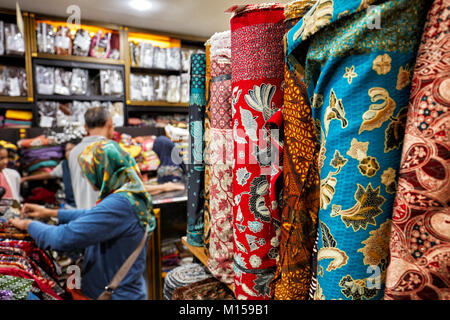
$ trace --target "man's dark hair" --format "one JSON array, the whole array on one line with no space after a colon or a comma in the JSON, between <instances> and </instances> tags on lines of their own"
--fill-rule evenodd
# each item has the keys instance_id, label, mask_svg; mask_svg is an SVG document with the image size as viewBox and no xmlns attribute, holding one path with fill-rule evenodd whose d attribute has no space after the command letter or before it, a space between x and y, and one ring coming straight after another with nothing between
<instances>
[{"instance_id":1,"label":"man's dark hair","mask_svg":"<svg viewBox=\"0 0 450 320\"><path fill-rule=\"evenodd\" d=\"M100 106L101 107L96 107L88 109L85 114L84 116L85 120L85 123L88 129L91 129L104 127L107 121L110 117L110 114L106 107Z\"/></svg>"}]
</instances>

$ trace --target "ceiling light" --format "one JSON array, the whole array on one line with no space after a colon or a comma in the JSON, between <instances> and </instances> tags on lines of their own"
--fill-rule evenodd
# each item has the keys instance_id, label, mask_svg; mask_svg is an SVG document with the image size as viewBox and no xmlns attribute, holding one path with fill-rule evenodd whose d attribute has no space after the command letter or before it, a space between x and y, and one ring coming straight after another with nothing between
<instances>
[{"instance_id":1,"label":"ceiling light","mask_svg":"<svg viewBox=\"0 0 450 320\"><path fill-rule=\"evenodd\" d=\"M136 10L140 11L144 11L148 10L152 8L152 4L150 1L146 0L132 0L128 2L130 6L131 7Z\"/></svg>"}]
</instances>

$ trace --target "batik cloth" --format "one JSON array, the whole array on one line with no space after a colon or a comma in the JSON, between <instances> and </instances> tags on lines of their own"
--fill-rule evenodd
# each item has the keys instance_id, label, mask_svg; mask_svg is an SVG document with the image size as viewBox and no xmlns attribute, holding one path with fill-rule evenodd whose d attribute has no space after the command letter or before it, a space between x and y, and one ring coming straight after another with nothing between
<instances>
[{"instance_id":1,"label":"batik cloth","mask_svg":"<svg viewBox=\"0 0 450 320\"><path fill-rule=\"evenodd\" d=\"M205 252L208 257L209 255L210 231L211 226L210 225L211 214L210 213L210 164L211 166L210 157L210 116L211 118L210 109L210 97L211 91L210 87L211 73L211 57L210 55L211 39L208 39L205 44L205 60L206 64L205 73L205 100L206 102L204 120L204 137L205 141L204 156L205 169L204 186L205 193L204 194L205 201L204 206L204 241Z\"/></svg>"},{"instance_id":2,"label":"batik cloth","mask_svg":"<svg viewBox=\"0 0 450 320\"><path fill-rule=\"evenodd\" d=\"M273 277L278 253L280 225L276 197L270 193L272 176L281 173L275 168L271 150L272 132L264 126L272 115L282 106L283 96L282 88L284 60L283 46L284 24L284 6L280 4L246 5L235 10L231 20L232 96L232 115L234 144L233 193L234 269L235 267L234 291L236 299L271 299L273 294L269 284Z\"/></svg>"},{"instance_id":3,"label":"batik cloth","mask_svg":"<svg viewBox=\"0 0 450 320\"><path fill-rule=\"evenodd\" d=\"M410 86L411 67L414 63L427 8L424 0L397 0L377 2L368 0L319 0L287 34L287 53L295 57L305 71L304 79L311 102L313 118L320 134L320 151L319 155L320 185L319 233L317 263L317 288L314 299L381 299L384 294L385 273L389 255L389 236L395 191L385 184L389 172L398 171Z\"/></svg>"},{"instance_id":4,"label":"batik cloth","mask_svg":"<svg viewBox=\"0 0 450 320\"><path fill-rule=\"evenodd\" d=\"M189 285L177 288L174 290L172 300L234 300L233 294L231 290L225 285L223 283L212 277L196 282Z\"/></svg>"},{"instance_id":5,"label":"batik cloth","mask_svg":"<svg viewBox=\"0 0 450 320\"><path fill-rule=\"evenodd\" d=\"M154 230L156 223L152 210L152 201L150 196L146 190L142 181L137 174L139 170L135 161L130 154L122 149L117 142L110 140L103 140L90 144L78 157L79 164L84 175L99 192L98 203L109 195L115 193L120 193L128 200L142 227L150 232Z\"/></svg>"},{"instance_id":6,"label":"batik cloth","mask_svg":"<svg viewBox=\"0 0 450 320\"><path fill-rule=\"evenodd\" d=\"M282 300L307 300L311 279L312 250L317 231L317 217L319 205L319 196L320 184L319 171L317 166L319 150L312 112L302 75L296 68L298 64L288 60L285 67L284 86L285 84L282 118L284 130L283 149L283 191L281 204L281 233L279 255L276 273L272 285L274 289L274 298ZM286 24L287 32L299 20L313 3L302 1L296 1L285 7Z\"/></svg>"},{"instance_id":7,"label":"batik cloth","mask_svg":"<svg viewBox=\"0 0 450 320\"><path fill-rule=\"evenodd\" d=\"M5 275L0 275L0 290L10 290L13 294L13 300L22 300L26 299L30 292L34 281L33 279L27 279L13 276Z\"/></svg>"},{"instance_id":8,"label":"batik cloth","mask_svg":"<svg viewBox=\"0 0 450 320\"><path fill-rule=\"evenodd\" d=\"M188 194L187 209L187 241L190 245L197 246L204 246L204 240L204 175L205 168L203 156L204 152L204 118L206 101L205 98L205 75L206 63L205 54L191 54L190 82L189 122L190 140L190 161L188 166L187 183Z\"/></svg>"},{"instance_id":9,"label":"batik cloth","mask_svg":"<svg viewBox=\"0 0 450 320\"><path fill-rule=\"evenodd\" d=\"M186 286L193 283L212 277L207 268L201 264L195 263L189 263L175 268L168 272L165 278L163 290L163 298L166 300L173 300L173 293L175 289Z\"/></svg>"},{"instance_id":10,"label":"batik cloth","mask_svg":"<svg viewBox=\"0 0 450 320\"><path fill-rule=\"evenodd\" d=\"M390 262L387 269L385 300L450 300L450 211L448 206L450 198L450 144L449 137L450 115L450 59L449 52L450 34L450 0L436 0L430 9L423 34L415 66L408 111L407 120L401 164L398 173L398 187L395 179L396 171L388 171L384 177L386 188L397 189L394 207L390 240Z\"/></svg>"},{"instance_id":11,"label":"batik cloth","mask_svg":"<svg viewBox=\"0 0 450 320\"><path fill-rule=\"evenodd\" d=\"M211 38L211 96L210 100L211 110L210 133L211 131L210 154L211 163L210 170L211 178L210 193L211 227L208 265L209 269L214 276L225 283L230 284L234 281L233 256L233 194L232 190L233 160L232 116L231 107L231 35L229 31L214 34Z\"/></svg>"}]
</instances>

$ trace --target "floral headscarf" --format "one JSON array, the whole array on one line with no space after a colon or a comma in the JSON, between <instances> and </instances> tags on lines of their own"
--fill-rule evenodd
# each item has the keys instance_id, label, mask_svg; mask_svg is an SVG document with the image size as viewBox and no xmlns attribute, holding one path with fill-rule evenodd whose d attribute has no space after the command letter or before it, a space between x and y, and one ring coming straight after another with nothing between
<instances>
[{"instance_id":1,"label":"floral headscarf","mask_svg":"<svg viewBox=\"0 0 450 320\"><path fill-rule=\"evenodd\" d=\"M147 229L150 232L154 230L156 224L155 219L152 213L152 201L137 173L137 165L134 159L115 142L111 140L103 140L91 144L79 155L78 160L83 172L86 177L100 192L98 203L112 193L120 193L128 199L142 227Z\"/></svg>"}]
</instances>

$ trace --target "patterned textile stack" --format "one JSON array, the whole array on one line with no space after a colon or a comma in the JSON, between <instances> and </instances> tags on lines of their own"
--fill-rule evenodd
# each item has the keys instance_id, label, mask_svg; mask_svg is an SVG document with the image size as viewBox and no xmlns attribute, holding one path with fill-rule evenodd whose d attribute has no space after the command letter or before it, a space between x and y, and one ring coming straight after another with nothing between
<instances>
[{"instance_id":1,"label":"patterned textile stack","mask_svg":"<svg viewBox=\"0 0 450 320\"><path fill-rule=\"evenodd\" d=\"M180 287L183 287L196 282L212 277L208 270L203 265L196 263L189 263L175 268L168 272L165 278L163 290L163 298L166 300L172 300L173 296L174 290Z\"/></svg>"}]
</instances>

